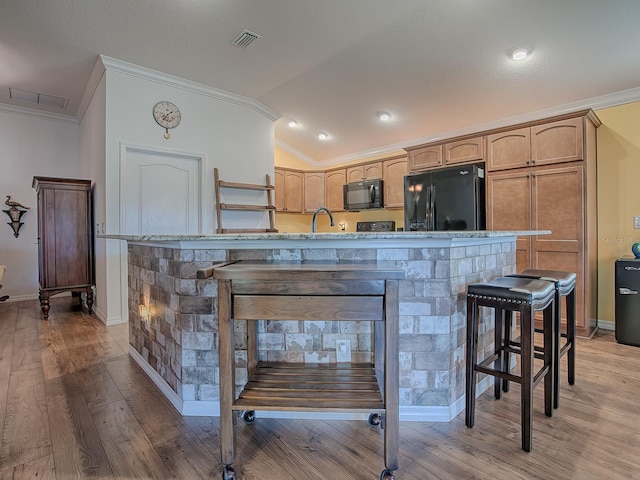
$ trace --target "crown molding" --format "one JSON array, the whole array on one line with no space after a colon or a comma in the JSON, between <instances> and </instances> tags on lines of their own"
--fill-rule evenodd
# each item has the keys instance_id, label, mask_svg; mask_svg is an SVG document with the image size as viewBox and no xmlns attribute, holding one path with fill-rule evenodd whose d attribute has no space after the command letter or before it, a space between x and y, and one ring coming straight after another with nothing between
<instances>
[{"instance_id":1,"label":"crown molding","mask_svg":"<svg viewBox=\"0 0 640 480\"><path fill-rule=\"evenodd\" d=\"M480 124L477 124L454 130L446 131L384 146L377 147L319 161L301 153L297 154L295 149L276 139L276 143L282 148L295 155L302 155L300 158L317 167L324 167L337 164L360 160L379 155L391 154L413 146L435 142L440 140L474 134L479 132L507 127L518 124L531 122L570 113L581 110L597 110L640 101L640 87L586 99L550 108L504 118Z\"/></svg>"},{"instance_id":2,"label":"crown molding","mask_svg":"<svg viewBox=\"0 0 640 480\"><path fill-rule=\"evenodd\" d=\"M105 65L104 65L100 56L98 56L86 85L81 101L78 108L77 115L78 122L81 123L100 82L102 79L106 71Z\"/></svg>"},{"instance_id":3,"label":"crown molding","mask_svg":"<svg viewBox=\"0 0 640 480\"><path fill-rule=\"evenodd\" d=\"M226 91L171 75L143 67L102 55L98 58L103 64L105 69L134 76L140 78L159 83L175 88L177 88L231 103L250 108L263 115L271 121L275 121L279 119L281 115L255 99Z\"/></svg>"},{"instance_id":4,"label":"crown molding","mask_svg":"<svg viewBox=\"0 0 640 480\"><path fill-rule=\"evenodd\" d=\"M295 156L306 163L316 167L320 167L324 166L324 163L318 161L298 150L281 140L275 137L275 145L285 151Z\"/></svg>"},{"instance_id":5,"label":"crown molding","mask_svg":"<svg viewBox=\"0 0 640 480\"><path fill-rule=\"evenodd\" d=\"M0 112L5 112L9 113L42 118L76 124L78 123L75 117L73 116L37 110L25 107L21 107L5 104L0 104Z\"/></svg>"}]
</instances>

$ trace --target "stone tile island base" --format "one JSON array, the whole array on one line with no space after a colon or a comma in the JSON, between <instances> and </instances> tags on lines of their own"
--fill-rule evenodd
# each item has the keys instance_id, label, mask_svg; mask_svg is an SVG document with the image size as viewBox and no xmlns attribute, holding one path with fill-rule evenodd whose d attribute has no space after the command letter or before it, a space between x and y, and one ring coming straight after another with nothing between
<instances>
[{"instance_id":1,"label":"stone tile island base","mask_svg":"<svg viewBox=\"0 0 640 480\"><path fill-rule=\"evenodd\" d=\"M182 415L219 415L218 326L217 281L196 279L196 270L215 264L237 260L351 260L373 260L401 267L407 278L400 282L400 393L400 420L449 421L464 409L466 296L466 285L515 272L515 235L498 237L427 239L419 241L354 241L322 242L298 241L295 248L287 242L258 241L245 243L240 240L220 242L219 249L216 241L163 241L116 237L128 240L128 286L130 353ZM336 362L336 339L349 339L353 362L373 362L371 322L293 321L260 321L258 327L259 356L262 360L292 362ZM239 391L246 381L246 356L245 321L236 321L236 380ZM493 320L483 318L479 343L480 353L493 344ZM326 414L259 412L263 416L327 418ZM356 418L351 414L335 414L330 418ZM490 384L485 378L479 391L486 389Z\"/></svg>"}]
</instances>

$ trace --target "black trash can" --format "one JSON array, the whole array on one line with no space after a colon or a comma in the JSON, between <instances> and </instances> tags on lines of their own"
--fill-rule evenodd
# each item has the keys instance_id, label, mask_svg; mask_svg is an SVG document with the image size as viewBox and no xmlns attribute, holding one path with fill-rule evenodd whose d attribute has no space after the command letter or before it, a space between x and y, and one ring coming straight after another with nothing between
<instances>
[{"instance_id":1,"label":"black trash can","mask_svg":"<svg viewBox=\"0 0 640 480\"><path fill-rule=\"evenodd\" d=\"M636 346L640 346L640 259L628 258L621 258L615 261L615 334L616 340L620 343Z\"/></svg>"}]
</instances>

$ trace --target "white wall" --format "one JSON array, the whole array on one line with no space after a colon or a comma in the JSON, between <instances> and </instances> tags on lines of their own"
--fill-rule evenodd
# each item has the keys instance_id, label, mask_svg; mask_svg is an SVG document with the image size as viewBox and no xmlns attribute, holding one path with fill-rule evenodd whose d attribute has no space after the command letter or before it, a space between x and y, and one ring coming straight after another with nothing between
<instances>
[{"instance_id":1,"label":"white wall","mask_svg":"<svg viewBox=\"0 0 640 480\"><path fill-rule=\"evenodd\" d=\"M34 114L27 109L9 108L1 108L0 114L0 210L9 209L4 203L7 195L11 195L12 199L32 208L21 218L24 224L19 233L19 237L15 239L11 227L6 223L10 220L5 213L0 213L0 263L8 265L3 282L4 286L0 293L11 297L9 301L14 301L38 298L37 221L36 191L31 187L33 176L42 176L76 178L86 178L80 155L80 127L74 119L62 116Z\"/></svg>"},{"instance_id":2,"label":"white wall","mask_svg":"<svg viewBox=\"0 0 640 480\"><path fill-rule=\"evenodd\" d=\"M213 169L218 166L222 179L250 183L264 183L266 173L273 175L274 151L273 115L266 114L256 102L229 94L227 100L224 93L196 84L111 59L106 59L106 99L104 197L104 209L97 205L95 223L104 224L106 234L123 234L121 216L127 205L122 205L120 185L123 145L192 154L203 158L203 178L202 233L214 233L215 227ZM106 240L104 259L107 301L105 315L108 323L127 320L126 283L126 244L117 240ZM155 121L152 115L153 106L160 100L170 100L181 109L182 123L170 132L170 139L164 139L164 131ZM255 226L266 226L265 215L260 214L259 222L265 222Z\"/></svg>"},{"instance_id":3,"label":"white wall","mask_svg":"<svg viewBox=\"0 0 640 480\"><path fill-rule=\"evenodd\" d=\"M105 113L106 91L104 75L101 75L97 86L92 96L81 122L81 155L83 166L89 171L88 176L93 182L93 212L94 220L93 224L94 232L94 262L96 279L94 312L106 324L118 323L121 321L119 312L114 319L108 317L107 273L106 250L106 240L97 237L97 233L101 233L101 223L104 219L105 205L105 152L106 122ZM120 268L118 263L118 274Z\"/></svg>"},{"instance_id":4,"label":"white wall","mask_svg":"<svg viewBox=\"0 0 640 480\"><path fill-rule=\"evenodd\" d=\"M0 108L0 195L10 195L33 209L23 217L25 223L17 240L6 221L0 222L0 262L8 266L1 295L10 295L12 300L38 298L36 195L31 186L33 176L47 176L92 179L94 187L94 230L110 234L121 234L121 214L126 205L121 205L120 196L121 155L123 144L193 154L204 157L203 180L202 233L214 233L215 227L213 168L218 166L222 178L229 181L264 184L265 174L273 175L274 157L273 121L279 116L256 101L102 56L94 72L94 83L87 86L88 103L80 124L68 117L27 113L28 109ZM126 285L126 244L117 240L96 239L96 313L107 325L127 320ZM164 130L153 120L152 107L160 100L170 100L181 108L182 124L171 131L171 139L164 139ZM246 226L245 220L231 217L227 227ZM264 214L248 221L257 221L256 227L267 226Z\"/></svg>"}]
</instances>

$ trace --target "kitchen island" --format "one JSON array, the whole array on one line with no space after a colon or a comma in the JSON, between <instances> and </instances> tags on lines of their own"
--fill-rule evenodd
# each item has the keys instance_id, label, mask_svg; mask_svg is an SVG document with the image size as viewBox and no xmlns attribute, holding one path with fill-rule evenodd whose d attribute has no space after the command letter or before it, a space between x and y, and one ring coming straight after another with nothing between
<instances>
[{"instance_id":1,"label":"kitchen island","mask_svg":"<svg viewBox=\"0 0 640 480\"><path fill-rule=\"evenodd\" d=\"M184 415L219 415L219 392L218 282L212 278L195 278L198 269L239 260L276 261L374 261L378 264L404 270L404 280L399 281L399 399L401 420L449 421L464 409L465 292L468 284L515 272L515 242L517 236L546 234L548 231L463 231L459 232L435 232L267 234L169 235L106 235L102 237L128 241L128 286L130 355L145 371L177 409ZM336 321L264 320L257 324L259 359L273 362L336 363L336 340L349 340L352 362L370 363L373 356L373 328L370 321ZM236 387L242 387L247 381L246 321L235 321ZM493 341L493 321L483 321L478 348L488 348ZM301 413L259 412L263 416L301 416ZM352 414L334 413L331 418L357 418ZM306 417L322 415L304 412Z\"/></svg>"}]
</instances>

